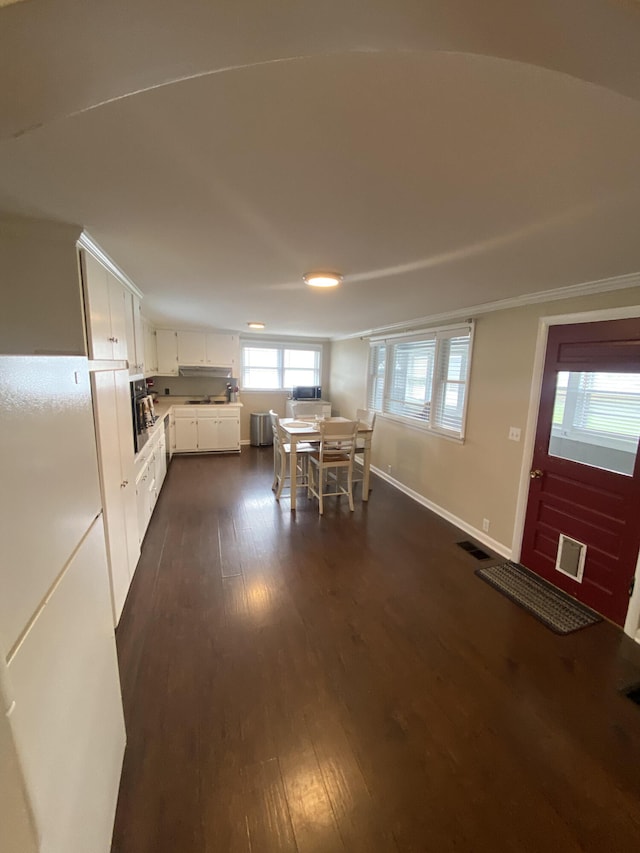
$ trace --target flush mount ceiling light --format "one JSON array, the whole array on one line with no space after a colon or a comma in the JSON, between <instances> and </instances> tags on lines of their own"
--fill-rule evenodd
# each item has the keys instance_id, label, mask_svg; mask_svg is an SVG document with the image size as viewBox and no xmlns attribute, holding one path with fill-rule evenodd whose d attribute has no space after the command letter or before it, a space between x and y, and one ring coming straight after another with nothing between
<instances>
[{"instance_id":1,"label":"flush mount ceiling light","mask_svg":"<svg viewBox=\"0 0 640 853\"><path fill-rule=\"evenodd\" d=\"M316 271L303 274L303 279L307 285L314 287L319 287L326 288L338 286L343 281L343 276L338 273L330 271Z\"/></svg>"},{"instance_id":2,"label":"flush mount ceiling light","mask_svg":"<svg viewBox=\"0 0 640 853\"><path fill-rule=\"evenodd\" d=\"M256 321L252 321L247 324L249 328L254 329L264 329L265 327L265 323Z\"/></svg>"}]
</instances>

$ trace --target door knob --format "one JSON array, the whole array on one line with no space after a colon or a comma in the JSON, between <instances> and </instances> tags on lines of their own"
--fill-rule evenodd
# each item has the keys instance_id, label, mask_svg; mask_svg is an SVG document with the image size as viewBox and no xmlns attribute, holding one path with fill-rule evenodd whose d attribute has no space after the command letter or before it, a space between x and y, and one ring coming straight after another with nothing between
<instances>
[{"instance_id":1,"label":"door knob","mask_svg":"<svg viewBox=\"0 0 640 853\"><path fill-rule=\"evenodd\" d=\"M539 469L535 469L530 471L530 479L538 479L542 477L543 475L543 471Z\"/></svg>"}]
</instances>

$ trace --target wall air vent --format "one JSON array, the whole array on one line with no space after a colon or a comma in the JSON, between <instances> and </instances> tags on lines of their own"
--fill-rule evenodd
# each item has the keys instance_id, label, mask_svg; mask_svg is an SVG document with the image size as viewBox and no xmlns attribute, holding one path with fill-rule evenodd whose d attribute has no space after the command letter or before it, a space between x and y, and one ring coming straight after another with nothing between
<instances>
[{"instance_id":1,"label":"wall air vent","mask_svg":"<svg viewBox=\"0 0 640 853\"><path fill-rule=\"evenodd\" d=\"M555 569L568 576L581 583L582 581L587 548L585 544L571 538L564 534L560 534Z\"/></svg>"}]
</instances>

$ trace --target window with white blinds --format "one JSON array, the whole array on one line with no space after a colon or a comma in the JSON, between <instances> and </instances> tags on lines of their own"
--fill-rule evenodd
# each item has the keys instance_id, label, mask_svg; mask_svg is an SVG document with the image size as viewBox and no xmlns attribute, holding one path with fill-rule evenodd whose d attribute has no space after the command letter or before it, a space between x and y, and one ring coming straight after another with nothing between
<instances>
[{"instance_id":1,"label":"window with white blinds","mask_svg":"<svg viewBox=\"0 0 640 853\"><path fill-rule=\"evenodd\" d=\"M295 386L320 386L322 346L318 345L286 344L271 341L258 344L242 342L242 390L279 390L290 389Z\"/></svg>"},{"instance_id":2,"label":"window with white blinds","mask_svg":"<svg viewBox=\"0 0 640 853\"><path fill-rule=\"evenodd\" d=\"M463 438L470 362L471 330L470 324L463 327L430 330L419 334L376 341L371 343L368 372L368 408L459 438Z\"/></svg>"}]
</instances>

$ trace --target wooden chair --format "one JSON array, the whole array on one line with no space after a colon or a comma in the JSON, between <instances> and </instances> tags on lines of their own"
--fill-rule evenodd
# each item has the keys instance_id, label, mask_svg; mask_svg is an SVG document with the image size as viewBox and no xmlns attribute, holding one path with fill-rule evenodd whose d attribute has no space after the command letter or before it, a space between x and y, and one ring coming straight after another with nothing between
<instances>
[{"instance_id":1,"label":"wooden chair","mask_svg":"<svg viewBox=\"0 0 640 853\"><path fill-rule=\"evenodd\" d=\"M308 469L307 458L313 448L310 444L301 442L296 443L296 452L298 456L295 475L295 481L291 478L290 463L291 445L287 440L287 436L280 423L279 415L271 409L269 413L273 433L274 475L272 489L275 493L276 501L280 500L286 482L288 479L290 488L306 487L308 482Z\"/></svg>"},{"instance_id":2,"label":"wooden chair","mask_svg":"<svg viewBox=\"0 0 640 853\"><path fill-rule=\"evenodd\" d=\"M350 511L354 511L353 494L353 470L358 421L320 421L319 426L321 437L319 448L313 450L308 457L309 472L308 481L308 492L319 499L319 514L322 515L324 510L324 496L348 495ZM340 474L344 471L347 475L347 483L344 487ZM331 485L335 491L328 491Z\"/></svg>"},{"instance_id":3,"label":"wooden chair","mask_svg":"<svg viewBox=\"0 0 640 853\"><path fill-rule=\"evenodd\" d=\"M356 409L356 418L360 424L364 424L373 430L376 418L376 412L370 410ZM364 455L365 450L364 437L360 436L357 438L355 451L356 457ZM355 483L363 481L362 466L358 464L354 469L355 474L353 481Z\"/></svg>"}]
</instances>

